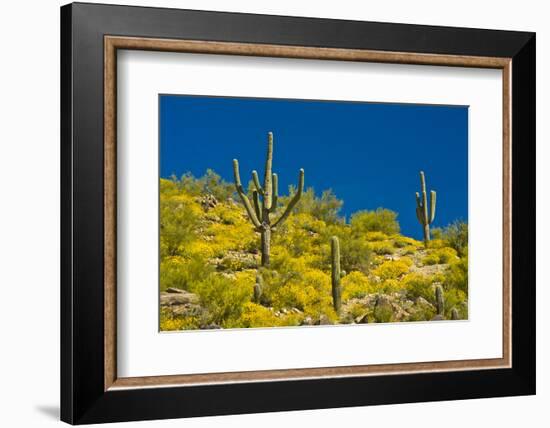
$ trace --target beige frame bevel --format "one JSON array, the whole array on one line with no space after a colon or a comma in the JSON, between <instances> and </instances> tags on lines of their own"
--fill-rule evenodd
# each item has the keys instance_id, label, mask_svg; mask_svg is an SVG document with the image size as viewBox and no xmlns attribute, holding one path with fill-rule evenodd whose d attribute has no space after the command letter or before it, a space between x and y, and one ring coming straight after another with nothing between
<instances>
[{"instance_id":1,"label":"beige frame bevel","mask_svg":"<svg viewBox=\"0 0 550 428\"><path fill-rule=\"evenodd\" d=\"M112 389L245 382L315 378L348 377L373 375L503 368L511 367L511 181L512 176L511 153L511 58L505 58L429 54L275 45L145 38L110 36L105 36L104 41L104 387L105 391ZM502 358L372 365L215 373L121 378L117 376L116 359L116 219L116 119L117 49L252 56L408 64L502 69L503 87L503 289L503 321L502 325L503 343Z\"/></svg>"}]
</instances>

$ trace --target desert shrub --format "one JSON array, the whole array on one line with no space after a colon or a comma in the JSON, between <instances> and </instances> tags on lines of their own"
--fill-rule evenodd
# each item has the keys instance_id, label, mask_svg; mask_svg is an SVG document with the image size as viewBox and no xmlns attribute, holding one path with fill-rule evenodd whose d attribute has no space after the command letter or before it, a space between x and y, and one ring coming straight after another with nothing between
<instances>
[{"instance_id":1,"label":"desert shrub","mask_svg":"<svg viewBox=\"0 0 550 428\"><path fill-rule=\"evenodd\" d=\"M294 214L309 214L315 218L329 224L341 223L344 220L338 216L339 212L343 204L343 201L339 200L330 189L323 192L320 197L316 197L314 188L310 187L304 191L300 200L294 210ZM291 197L295 194L296 190L294 186L289 187L289 196L279 198L282 205L287 205Z\"/></svg>"},{"instance_id":2,"label":"desert shrub","mask_svg":"<svg viewBox=\"0 0 550 428\"><path fill-rule=\"evenodd\" d=\"M443 248L447 246L445 241L442 239L431 239L428 243L428 248L431 249L436 249Z\"/></svg>"},{"instance_id":3,"label":"desert shrub","mask_svg":"<svg viewBox=\"0 0 550 428\"><path fill-rule=\"evenodd\" d=\"M167 257L162 260L160 266L160 290L163 291L170 287L188 290L195 283L205 280L213 271L213 267L208 264L205 259L198 256L187 258L178 256Z\"/></svg>"},{"instance_id":4,"label":"desert shrub","mask_svg":"<svg viewBox=\"0 0 550 428\"><path fill-rule=\"evenodd\" d=\"M386 279L377 285L377 287L376 291L380 293L388 294L396 292L403 290L405 286L403 282L399 279Z\"/></svg>"},{"instance_id":5,"label":"desert shrub","mask_svg":"<svg viewBox=\"0 0 550 428\"><path fill-rule=\"evenodd\" d=\"M200 208L191 198L186 195L176 195L165 197L161 192L160 203L160 251L161 257L170 256L174 256L182 253L184 246L195 238L195 228L197 227L200 212Z\"/></svg>"},{"instance_id":6,"label":"desert shrub","mask_svg":"<svg viewBox=\"0 0 550 428\"><path fill-rule=\"evenodd\" d=\"M280 321L275 315L273 311L260 305L250 302L246 302L243 307L241 315L233 327L274 327L279 325Z\"/></svg>"},{"instance_id":7,"label":"desert shrub","mask_svg":"<svg viewBox=\"0 0 550 428\"><path fill-rule=\"evenodd\" d=\"M468 257L466 256L460 259L457 263L453 264L449 267L445 273L443 283L447 289L457 289L462 291L467 294L468 292Z\"/></svg>"},{"instance_id":8,"label":"desert shrub","mask_svg":"<svg viewBox=\"0 0 550 428\"><path fill-rule=\"evenodd\" d=\"M402 280L409 298L414 299L422 297L430 302L434 300L433 279L427 276L417 273L408 273Z\"/></svg>"},{"instance_id":9,"label":"desert shrub","mask_svg":"<svg viewBox=\"0 0 550 428\"><path fill-rule=\"evenodd\" d=\"M444 264L448 264L453 263L458 261L457 251L452 248L448 247L444 247L432 251L426 256L422 260L425 265Z\"/></svg>"},{"instance_id":10,"label":"desert shrub","mask_svg":"<svg viewBox=\"0 0 550 428\"><path fill-rule=\"evenodd\" d=\"M393 321L393 310L390 304L386 304L382 305L376 305L373 310L372 314L375 322L380 323L387 323Z\"/></svg>"},{"instance_id":11,"label":"desert shrub","mask_svg":"<svg viewBox=\"0 0 550 428\"><path fill-rule=\"evenodd\" d=\"M462 256L467 254L468 246L468 224L462 221L455 221L442 230L441 238L446 241L447 245L457 251L458 255Z\"/></svg>"},{"instance_id":12,"label":"desert shrub","mask_svg":"<svg viewBox=\"0 0 550 428\"><path fill-rule=\"evenodd\" d=\"M374 321L372 314L372 309L367 308L362 303L356 302L351 304L347 307L347 311L344 315L342 322L346 323L350 323L355 322L357 318L361 318L367 316L369 323Z\"/></svg>"},{"instance_id":13,"label":"desert shrub","mask_svg":"<svg viewBox=\"0 0 550 428\"><path fill-rule=\"evenodd\" d=\"M207 309L210 316L208 322L216 324L221 326L232 325L235 319L239 318L244 304L251 299L253 287L253 281L237 281L218 274L212 274L202 281L191 285L190 290L199 296L201 305Z\"/></svg>"},{"instance_id":14,"label":"desert shrub","mask_svg":"<svg viewBox=\"0 0 550 428\"><path fill-rule=\"evenodd\" d=\"M407 257L403 257L397 260L388 260L384 262L379 266L373 270L372 274L383 280L396 279L400 277L408 272L412 264L412 260Z\"/></svg>"},{"instance_id":15,"label":"desert shrub","mask_svg":"<svg viewBox=\"0 0 550 428\"><path fill-rule=\"evenodd\" d=\"M160 331L174 331L190 329L196 329L200 327L200 320L196 317L191 316L187 317L174 316L170 313L164 310L162 310L160 314Z\"/></svg>"},{"instance_id":16,"label":"desert shrub","mask_svg":"<svg viewBox=\"0 0 550 428\"><path fill-rule=\"evenodd\" d=\"M367 274L370 270L373 259L373 253L368 242L352 233L352 229L347 225L329 225L323 233L321 237L321 241L317 248L323 252L325 264L329 270L330 266L330 236L336 236L340 239L341 268L347 272L357 270Z\"/></svg>"},{"instance_id":17,"label":"desert shrub","mask_svg":"<svg viewBox=\"0 0 550 428\"><path fill-rule=\"evenodd\" d=\"M468 309L467 300L467 296L465 292L461 290L457 289L452 289L445 291L444 295L445 301L445 315L447 319L451 319L451 312L453 308L456 308L459 313L459 319L467 319L468 315L467 311Z\"/></svg>"},{"instance_id":18,"label":"desert shrub","mask_svg":"<svg viewBox=\"0 0 550 428\"><path fill-rule=\"evenodd\" d=\"M403 255L412 255L416 253L417 249L417 247L409 245L404 247L403 248Z\"/></svg>"},{"instance_id":19,"label":"desert shrub","mask_svg":"<svg viewBox=\"0 0 550 428\"><path fill-rule=\"evenodd\" d=\"M379 241L375 242L372 242L368 243L368 246L375 254L380 255L388 255L393 254L395 250L393 246L393 242L391 241Z\"/></svg>"},{"instance_id":20,"label":"desert shrub","mask_svg":"<svg viewBox=\"0 0 550 428\"><path fill-rule=\"evenodd\" d=\"M358 271L353 271L343 277L341 281L342 287L342 300L346 301L352 298L362 298L368 294L374 292L374 289L371 285L369 281L367 276L362 273Z\"/></svg>"},{"instance_id":21,"label":"desert shrub","mask_svg":"<svg viewBox=\"0 0 550 428\"><path fill-rule=\"evenodd\" d=\"M396 235L389 237L392 238L394 242L394 246L397 248L412 248L415 250L420 247L423 246L423 243L412 238L407 237L399 235Z\"/></svg>"},{"instance_id":22,"label":"desert shrub","mask_svg":"<svg viewBox=\"0 0 550 428\"><path fill-rule=\"evenodd\" d=\"M430 321L435 316L437 312L434 306L430 304L430 306L426 305L415 309L408 318L408 321Z\"/></svg>"},{"instance_id":23,"label":"desert shrub","mask_svg":"<svg viewBox=\"0 0 550 428\"><path fill-rule=\"evenodd\" d=\"M171 180L179 190L190 195L196 196L208 194L212 195L219 201L224 201L233 196L235 192L234 184L226 182L217 174L212 169L207 169L205 174L199 178L194 177L192 173L188 172L181 176L179 180L173 176Z\"/></svg>"},{"instance_id":24,"label":"desert shrub","mask_svg":"<svg viewBox=\"0 0 550 428\"><path fill-rule=\"evenodd\" d=\"M373 211L361 211L354 213L351 217L350 224L355 234L363 234L376 231L385 233L387 235L391 235L399 233L400 229L397 219L397 213L387 209L379 208Z\"/></svg>"},{"instance_id":25,"label":"desert shrub","mask_svg":"<svg viewBox=\"0 0 550 428\"><path fill-rule=\"evenodd\" d=\"M363 238L368 241L384 241L388 239L388 235L382 232L378 231L372 231L374 232L369 232L365 233Z\"/></svg>"}]
</instances>

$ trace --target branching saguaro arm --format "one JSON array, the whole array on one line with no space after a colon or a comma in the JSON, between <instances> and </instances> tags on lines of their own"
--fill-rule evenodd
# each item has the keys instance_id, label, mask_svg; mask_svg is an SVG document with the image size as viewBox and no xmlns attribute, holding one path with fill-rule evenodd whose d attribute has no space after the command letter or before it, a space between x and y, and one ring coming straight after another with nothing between
<instances>
[{"instance_id":1,"label":"branching saguaro arm","mask_svg":"<svg viewBox=\"0 0 550 428\"><path fill-rule=\"evenodd\" d=\"M272 172L273 150L273 135L270 131L268 134L268 142L263 185L261 183L257 171L252 171L252 179L254 186L251 203L244 188L241 183L238 160L234 158L233 163L234 178L236 190L255 229L260 233L261 239L261 266L269 266L271 235L279 225L283 223L290 214L302 196L304 185L304 170L300 168L297 190L285 209L278 219L271 218L275 213L278 207L278 175Z\"/></svg>"},{"instance_id":2,"label":"branching saguaro arm","mask_svg":"<svg viewBox=\"0 0 550 428\"><path fill-rule=\"evenodd\" d=\"M432 190L430 193L430 199L429 210L428 207L428 200L426 188L425 176L423 171L420 171L421 193L416 192L416 213L418 220L423 227L424 242L426 247L430 239L430 226L433 222L435 218L436 202L436 192Z\"/></svg>"}]
</instances>

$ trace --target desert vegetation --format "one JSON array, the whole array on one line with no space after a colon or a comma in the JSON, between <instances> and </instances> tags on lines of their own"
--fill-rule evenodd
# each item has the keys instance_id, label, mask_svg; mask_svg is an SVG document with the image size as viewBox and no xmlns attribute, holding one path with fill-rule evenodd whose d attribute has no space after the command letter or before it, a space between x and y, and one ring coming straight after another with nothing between
<instances>
[{"instance_id":1,"label":"desert vegetation","mask_svg":"<svg viewBox=\"0 0 550 428\"><path fill-rule=\"evenodd\" d=\"M443 228L429 228L435 217L436 194L432 191L428 203L424 173L421 173L421 191L416 196L416 211L424 239L420 241L401 234L396 212L383 208L355 212L348 220L339 215L343 202L328 188L319 193L305 185L305 171L299 170L297 184L280 195L277 175L273 171L273 139L269 134L263 184L254 170L246 188L241 181L238 161L234 160L234 182L227 182L210 169L200 178L190 174L160 180L160 327L162 331L196 329L265 327L468 319L468 228L466 223L457 221ZM411 211L415 199L411 194Z\"/></svg>"}]
</instances>

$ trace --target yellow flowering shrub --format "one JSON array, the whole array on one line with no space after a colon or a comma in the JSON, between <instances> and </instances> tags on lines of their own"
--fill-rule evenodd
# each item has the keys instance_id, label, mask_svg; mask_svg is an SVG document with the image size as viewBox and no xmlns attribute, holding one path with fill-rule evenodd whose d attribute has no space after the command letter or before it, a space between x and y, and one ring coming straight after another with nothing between
<instances>
[{"instance_id":1,"label":"yellow flowering shrub","mask_svg":"<svg viewBox=\"0 0 550 428\"><path fill-rule=\"evenodd\" d=\"M403 257L397 260L388 260L384 262L379 266L373 270L373 274L383 280L392 279L396 279L407 273L412 265L412 260L407 257Z\"/></svg>"},{"instance_id":2,"label":"yellow flowering shrub","mask_svg":"<svg viewBox=\"0 0 550 428\"><path fill-rule=\"evenodd\" d=\"M343 277L341 281L342 287L342 300L346 301L352 298L361 298L368 294L375 292L375 287L371 286L367 276L362 273L358 271L353 271Z\"/></svg>"},{"instance_id":3,"label":"yellow flowering shrub","mask_svg":"<svg viewBox=\"0 0 550 428\"><path fill-rule=\"evenodd\" d=\"M448 264L458 262L459 260L457 253L453 248L447 247L443 247L431 251L429 254L424 257L422 261L425 265L444 264Z\"/></svg>"}]
</instances>

